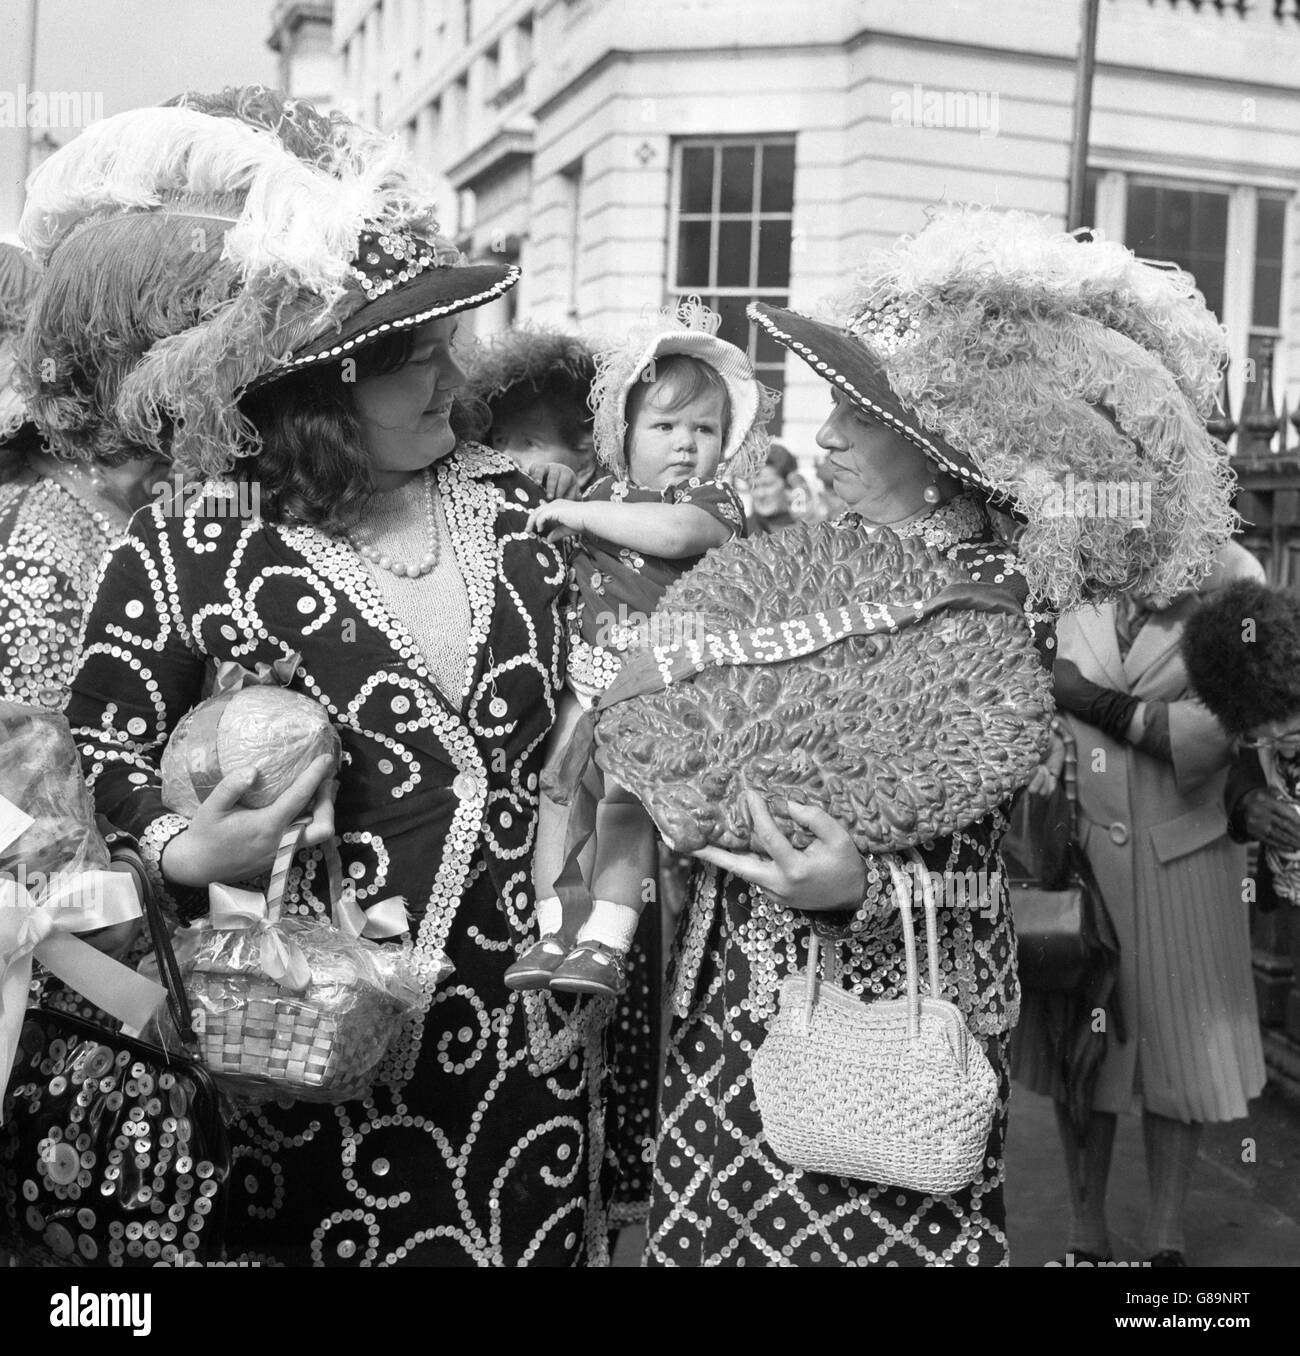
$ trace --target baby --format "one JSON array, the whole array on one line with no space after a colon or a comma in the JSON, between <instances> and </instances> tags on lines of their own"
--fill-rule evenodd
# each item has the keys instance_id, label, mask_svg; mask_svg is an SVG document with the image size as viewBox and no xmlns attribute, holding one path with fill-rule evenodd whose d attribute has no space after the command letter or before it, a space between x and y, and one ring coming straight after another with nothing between
<instances>
[{"instance_id":1,"label":"baby","mask_svg":"<svg viewBox=\"0 0 1300 1356\"><path fill-rule=\"evenodd\" d=\"M580 500L557 500L534 509L529 525L536 530L566 529L571 537L568 683L547 753L547 773L554 774L577 721L613 680L629 647L654 639L653 613L667 586L697 563L705 552L745 532L742 504L726 479L739 468L761 464L767 448L766 424L775 400L757 381L745 353L715 336L720 318L692 298L671 314L640 327L619 351L601 354L592 396L597 457L612 472L593 483ZM555 886L564 862L566 811L543 793L534 872L540 938L506 972L506 984L515 989L549 988L613 997L626 987L625 959L645 903L655 894L656 838L652 821L637 800L622 788L609 786L597 809L589 917L566 921Z\"/></svg>"},{"instance_id":2,"label":"baby","mask_svg":"<svg viewBox=\"0 0 1300 1356\"><path fill-rule=\"evenodd\" d=\"M1238 737L1240 746L1256 750L1268 789L1300 816L1300 595L1292 591L1273 589L1254 581L1239 581L1208 597L1186 625L1182 642L1183 657L1193 690L1229 734ZM1264 852L1273 875L1275 894L1290 903L1300 905L1300 852L1265 847Z\"/></svg>"}]
</instances>

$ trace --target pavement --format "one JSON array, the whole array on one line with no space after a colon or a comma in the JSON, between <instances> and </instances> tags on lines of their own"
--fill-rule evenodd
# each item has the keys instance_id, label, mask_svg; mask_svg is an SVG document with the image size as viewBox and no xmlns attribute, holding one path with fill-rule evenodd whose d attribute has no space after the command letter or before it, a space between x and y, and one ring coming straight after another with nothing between
<instances>
[{"instance_id":1,"label":"pavement","mask_svg":"<svg viewBox=\"0 0 1300 1356\"><path fill-rule=\"evenodd\" d=\"M1187 1204L1186 1254L1190 1267L1300 1267L1300 1102L1271 1083L1244 1120L1207 1127ZM1063 1255L1069 1215L1063 1163L1050 1099L1013 1087L1006 1155L1008 1229L1013 1267L1038 1267ZM1141 1238L1147 1197L1140 1119L1136 1115L1121 1117L1114 1150L1107 1206L1115 1258L1138 1260L1147 1255ZM644 1236L640 1229L623 1230L612 1261L615 1266L638 1266Z\"/></svg>"}]
</instances>

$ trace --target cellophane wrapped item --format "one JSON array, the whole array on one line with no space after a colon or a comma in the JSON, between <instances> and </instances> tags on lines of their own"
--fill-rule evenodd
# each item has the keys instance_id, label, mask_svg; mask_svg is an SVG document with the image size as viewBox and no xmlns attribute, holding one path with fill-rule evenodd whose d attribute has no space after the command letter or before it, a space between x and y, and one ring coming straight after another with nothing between
<instances>
[{"instance_id":1,"label":"cellophane wrapped item","mask_svg":"<svg viewBox=\"0 0 1300 1356\"><path fill-rule=\"evenodd\" d=\"M272 683L264 684L250 680L247 686L222 692L204 701L183 717L170 737L161 761L162 797L168 808L190 818L224 776L249 766L257 767L258 780L240 802L255 809L271 803L320 755L330 754L337 770L341 754L341 741L323 706L311 698Z\"/></svg>"},{"instance_id":2,"label":"cellophane wrapped item","mask_svg":"<svg viewBox=\"0 0 1300 1356\"><path fill-rule=\"evenodd\" d=\"M0 700L0 845L0 872L24 885L38 898L52 875L109 869L110 853L96 827L94 806L83 778L78 753L65 717L57 712ZM33 821L14 837L9 836L26 815Z\"/></svg>"},{"instance_id":3,"label":"cellophane wrapped item","mask_svg":"<svg viewBox=\"0 0 1300 1356\"><path fill-rule=\"evenodd\" d=\"M172 940L188 996L202 1060L229 1092L242 1101L293 1100L332 1103L364 1096L402 1023L421 1004L421 979L409 944L380 944L352 936L318 919L291 916L226 931L205 919L177 932ZM310 970L310 982L300 991L267 973L268 959L296 947ZM452 970L444 956L424 982L437 982Z\"/></svg>"}]
</instances>

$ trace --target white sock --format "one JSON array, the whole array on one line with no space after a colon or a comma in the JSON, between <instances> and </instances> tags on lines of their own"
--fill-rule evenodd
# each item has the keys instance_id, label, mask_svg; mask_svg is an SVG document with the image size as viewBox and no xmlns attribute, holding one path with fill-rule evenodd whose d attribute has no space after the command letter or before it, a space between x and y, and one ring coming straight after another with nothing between
<instances>
[{"instance_id":1,"label":"white sock","mask_svg":"<svg viewBox=\"0 0 1300 1356\"><path fill-rule=\"evenodd\" d=\"M597 899L593 903L591 914L579 930L577 942L597 941L621 953L626 953L630 946L640 918L640 910L610 901Z\"/></svg>"},{"instance_id":2,"label":"white sock","mask_svg":"<svg viewBox=\"0 0 1300 1356\"><path fill-rule=\"evenodd\" d=\"M537 900L535 906L536 915L540 937L546 937L559 932L563 925L563 913L561 901L558 897L553 896Z\"/></svg>"}]
</instances>

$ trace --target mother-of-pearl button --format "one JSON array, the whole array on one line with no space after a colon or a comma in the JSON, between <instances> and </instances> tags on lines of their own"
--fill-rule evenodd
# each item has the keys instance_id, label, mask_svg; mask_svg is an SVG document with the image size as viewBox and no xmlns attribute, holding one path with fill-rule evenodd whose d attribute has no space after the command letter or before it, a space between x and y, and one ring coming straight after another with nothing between
<instances>
[{"instance_id":1,"label":"mother-of-pearl button","mask_svg":"<svg viewBox=\"0 0 1300 1356\"><path fill-rule=\"evenodd\" d=\"M481 790L480 784L477 778L471 774L462 772L453 780L452 789L457 797L462 800L468 799L480 794Z\"/></svg>"},{"instance_id":2,"label":"mother-of-pearl button","mask_svg":"<svg viewBox=\"0 0 1300 1356\"><path fill-rule=\"evenodd\" d=\"M134 599L127 602L125 606L125 614L132 619L139 618L144 613L144 605L140 600Z\"/></svg>"},{"instance_id":3,"label":"mother-of-pearl button","mask_svg":"<svg viewBox=\"0 0 1300 1356\"><path fill-rule=\"evenodd\" d=\"M299 599L297 605L297 610L303 614L309 614L315 611L317 606L316 600L309 596L304 596Z\"/></svg>"},{"instance_id":4,"label":"mother-of-pearl button","mask_svg":"<svg viewBox=\"0 0 1300 1356\"><path fill-rule=\"evenodd\" d=\"M394 765L391 760L385 758L379 760L377 764L378 770L385 775L393 773Z\"/></svg>"},{"instance_id":5,"label":"mother-of-pearl button","mask_svg":"<svg viewBox=\"0 0 1300 1356\"><path fill-rule=\"evenodd\" d=\"M129 734L136 736L143 734L147 728L146 721L138 716L129 720L126 727Z\"/></svg>"},{"instance_id":6,"label":"mother-of-pearl button","mask_svg":"<svg viewBox=\"0 0 1300 1356\"><path fill-rule=\"evenodd\" d=\"M410 709L410 700L405 696L399 695L394 697L391 703L391 710L397 714L404 714Z\"/></svg>"}]
</instances>

